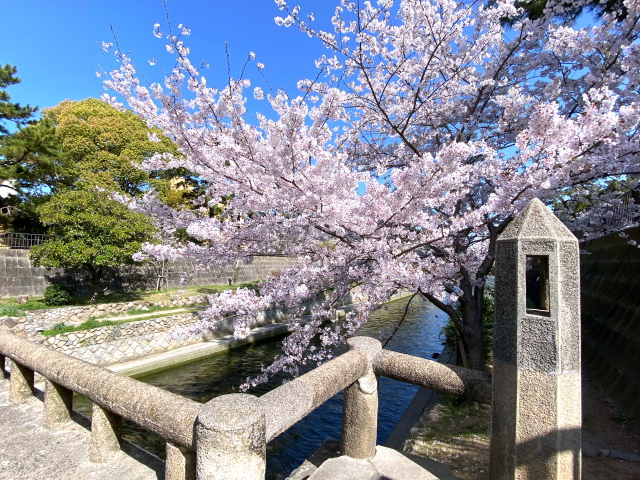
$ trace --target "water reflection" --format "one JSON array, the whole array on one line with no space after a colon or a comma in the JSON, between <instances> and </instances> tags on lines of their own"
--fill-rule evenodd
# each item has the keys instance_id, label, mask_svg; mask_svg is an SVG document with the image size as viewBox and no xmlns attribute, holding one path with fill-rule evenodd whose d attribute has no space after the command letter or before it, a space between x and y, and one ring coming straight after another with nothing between
<instances>
[{"instance_id":1,"label":"water reflection","mask_svg":"<svg viewBox=\"0 0 640 480\"><path fill-rule=\"evenodd\" d=\"M261 365L266 364L280 351L280 340L272 339L232 350L192 364L140 378L140 380L199 402L205 402L216 396L237 392L237 386L247 378L259 374ZM340 439L342 405L341 392L267 445L267 479L283 478L295 468L327 438ZM446 320L445 315L421 297L415 297L409 306L407 316L402 326L385 348L426 358L441 350L439 333ZM386 378L381 378L379 388L378 444L383 444L405 409L417 391L417 387ZM369 322L360 329L359 335L376 336L386 331L401 318L409 299L389 303L373 314ZM163 439L125 420L123 427L124 437L163 458L165 446ZM249 393L259 396L281 384L285 376L274 377L269 383L260 386ZM84 398L74 398L74 409L90 417L91 403ZM341 347L335 354L344 352L346 347Z\"/></svg>"}]
</instances>

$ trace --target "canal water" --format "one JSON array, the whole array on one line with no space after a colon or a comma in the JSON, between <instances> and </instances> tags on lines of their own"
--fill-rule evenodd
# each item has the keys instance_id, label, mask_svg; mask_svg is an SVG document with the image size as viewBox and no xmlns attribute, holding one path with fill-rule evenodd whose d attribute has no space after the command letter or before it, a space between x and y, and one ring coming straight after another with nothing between
<instances>
[{"instance_id":1,"label":"canal water","mask_svg":"<svg viewBox=\"0 0 640 480\"><path fill-rule=\"evenodd\" d=\"M137 378L142 381L200 402L205 402L216 396L237 392L237 387L249 377L259 374L261 365L268 364L280 351L280 339L269 339L222 353L198 362L159 373ZM285 477L298 466L327 438L340 439L342 407L342 393L339 393L267 445L267 479L276 480ZM410 303L405 320L385 348L392 350L426 358L441 351L440 332L446 321L446 315L420 296L416 296ZM418 389L414 386L382 377L379 383L378 444L383 444ZM375 336L383 335L401 319L410 298L405 298L387 304L373 314L367 324L361 327L358 335ZM165 447L162 439L130 422L124 421L123 437L164 459ZM282 375L248 392L259 396L277 387L286 378ZM90 418L91 405L87 398L74 398L74 409ZM336 355L346 351L344 346L336 351Z\"/></svg>"}]
</instances>

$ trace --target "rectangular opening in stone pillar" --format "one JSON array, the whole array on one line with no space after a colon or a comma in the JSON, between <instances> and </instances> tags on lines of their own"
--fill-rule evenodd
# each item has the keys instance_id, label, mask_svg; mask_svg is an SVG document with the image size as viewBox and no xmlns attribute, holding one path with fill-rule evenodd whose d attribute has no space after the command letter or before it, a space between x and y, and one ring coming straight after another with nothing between
<instances>
[{"instance_id":1,"label":"rectangular opening in stone pillar","mask_svg":"<svg viewBox=\"0 0 640 480\"><path fill-rule=\"evenodd\" d=\"M529 313L549 312L549 265L548 256L526 256L526 308Z\"/></svg>"}]
</instances>

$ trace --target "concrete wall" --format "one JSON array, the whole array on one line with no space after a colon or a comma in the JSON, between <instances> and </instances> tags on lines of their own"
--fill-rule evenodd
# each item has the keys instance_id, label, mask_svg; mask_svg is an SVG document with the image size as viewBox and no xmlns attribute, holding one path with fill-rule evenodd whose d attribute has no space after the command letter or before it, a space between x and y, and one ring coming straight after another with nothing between
<instances>
[{"instance_id":1,"label":"concrete wall","mask_svg":"<svg viewBox=\"0 0 640 480\"><path fill-rule=\"evenodd\" d=\"M45 288L51 283L70 285L79 293L90 293L90 274L84 270L76 271L60 269L47 270L41 267L33 267L29 259L29 250L0 249L0 297L11 297L19 295L42 296ZM223 269L202 270L193 277L189 284L202 286L216 284L240 283L264 278L273 271L281 270L295 263L294 259L282 257L254 257L250 262L227 266ZM156 279L153 269L149 266L125 266L104 271L102 285L109 291L127 291L139 289L155 289ZM193 265L189 262L174 262L170 265L167 281L167 287L180 287L180 273L189 273L193 271Z\"/></svg>"},{"instance_id":2,"label":"concrete wall","mask_svg":"<svg viewBox=\"0 0 640 480\"><path fill-rule=\"evenodd\" d=\"M622 409L635 418L640 418L640 248L627 242L634 240L640 245L640 228L636 227L623 232L629 237L622 238L616 233L583 243L580 247L591 254L581 255L583 358L584 365L594 376L597 381Z\"/></svg>"},{"instance_id":3,"label":"concrete wall","mask_svg":"<svg viewBox=\"0 0 640 480\"><path fill-rule=\"evenodd\" d=\"M5 297L21 295L42 296L44 289L48 284L43 277L47 273L45 269L33 267L29 260L29 250L23 250L0 249L0 297Z\"/></svg>"}]
</instances>

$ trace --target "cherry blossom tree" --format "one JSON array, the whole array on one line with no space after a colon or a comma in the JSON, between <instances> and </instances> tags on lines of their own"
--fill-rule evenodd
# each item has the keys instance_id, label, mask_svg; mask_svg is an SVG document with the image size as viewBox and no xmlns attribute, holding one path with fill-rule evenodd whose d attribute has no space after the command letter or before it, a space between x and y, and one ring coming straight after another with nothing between
<instances>
[{"instance_id":1,"label":"cherry blossom tree","mask_svg":"<svg viewBox=\"0 0 640 480\"><path fill-rule=\"evenodd\" d=\"M286 305L292 309L323 292L325 300L305 326L293 321L291 335L284 340L283 351L255 382L280 369L296 374L299 362L327 360L332 346L355 334L368 315L400 289L420 293L449 315L459 332L471 368L484 369L481 316L486 280L494 263L496 238L514 215L532 198L565 200L563 215L571 227L590 236L600 228L608 201L593 202L590 209L576 209L580 197L615 180L629 182L640 172L638 139L640 46L638 42L640 11L637 0L625 0L626 18L607 13L588 27L579 27L573 19L562 20L563 2L548 2L543 16L531 21L508 0L485 3L444 0L387 0L356 2L342 0L331 20L333 31L314 30L313 15L276 0L281 13L276 23L296 27L325 45L328 53L317 60L318 78L300 81L297 97L280 90L265 93L243 76L217 88L208 85L204 75L190 61L183 26L180 34L155 32L175 56L175 65L161 84L144 84L131 59L117 51L120 68L111 72L106 85L122 97L133 111L177 143L181 155L158 154L145 164L149 170L182 166L200 176L209 186L201 202L232 197L221 217L211 218L204 212L171 210L150 194L132 207L153 217L168 239L179 228L199 242L145 245L143 255L193 259L201 268L217 267L256 255L284 255L300 259L298 264L264 280L258 292L242 290L215 295L198 328L209 328L231 311L237 312L236 335L246 335L252 314L270 305ZM343 321L336 321L336 309L342 297L357 288L365 297ZM246 97L252 94L272 109L249 116ZM505 28L504 18L523 18ZM116 96L104 98L117 105Z\"/></svg>"}]
</instances>

